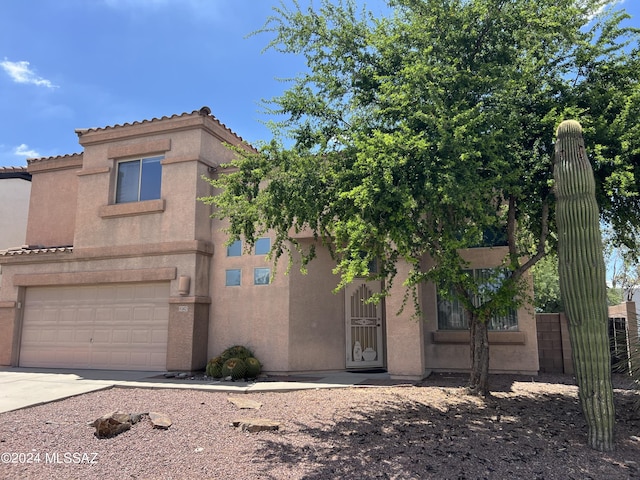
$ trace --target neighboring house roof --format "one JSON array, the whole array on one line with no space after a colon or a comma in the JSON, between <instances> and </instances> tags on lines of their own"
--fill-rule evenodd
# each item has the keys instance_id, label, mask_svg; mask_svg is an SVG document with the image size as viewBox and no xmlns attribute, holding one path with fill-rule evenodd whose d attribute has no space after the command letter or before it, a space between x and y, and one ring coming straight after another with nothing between
<instances>
[{"instance_id":1,"label":"neighboring house roof","mask_svg":"<svg viewBox=\"0 0 640 480\"><path fill-rule=\"evenodd\" d=\"M27 167L6 167L0 166L0 179L8 179L17 178L26 180L31 182L31 174L27 172Z\"/></svg>"},{"instance_id":2,"label":"neighboring house roof","mask_svg":"<svg viewBox=\"0 0 640 480\"><path fill-rule=\"evenodd\" d=\"M211 109L204 105L201 109L190 112L185 112L181 114L176 114L169 116L164 116L160 118L155 118L139 121L135 121L131 123L116 124L111 126L100 127L80 129L76 129L75 131L79 137L87 133L96 132L138 125L152 124L153 123L165 120L198 115L206 117L210 117L224 130L238 139L239 141L244 142L244 139L224 124L219 121L215 116L211 114Z\"/></svg>"}]
</instances>

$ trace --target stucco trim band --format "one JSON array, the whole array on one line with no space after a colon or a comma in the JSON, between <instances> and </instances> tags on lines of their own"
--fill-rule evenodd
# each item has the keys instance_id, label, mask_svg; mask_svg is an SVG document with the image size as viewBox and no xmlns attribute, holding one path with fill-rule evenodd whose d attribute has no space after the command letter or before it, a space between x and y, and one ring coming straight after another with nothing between
<instances>
[{"instance_id":1,"label":"stucco trim band","mask_svg":"<svg viewBox=\"0 0 640 480\"><path fill-rule=\"evenodd\" d=\"M137 202L133 202L101 206L99 210L99 216L103 218L108 218L130 216L165 212L165 199L159 199L157 200L150 200Z\"/></svg>"},{"instance_id":2,"label":"stucco trim band","mask_svg":"<svg viewBox=\"0 0 640 480\"><path fill-rule=\"evenodd\" d=\"M442 344L469 344L470 336L468 331L464 330L465 331L440 331L432 332L433 343ZM493 345L506 344L526 344L526 336L524 332L494 332L489 332L489 343Z\"/></svg>"},{"instance_id":3,"label":"stucco trim band","mask_svg":"<svg viewBox=\"0 0 640 480\"><path fill-rule=\"evenodd\" d=\"M168 139L162 139L150 141L133 143L134 144L125 145L109 146L107 156L111 159L116 159L120 158L154 154L157 153L163 153L171 149L171 139L167 138Z\"/></svg>"},{"instance_id":4,"label":"stucco trim band","mask_svg":"<svg viewBox=\"0 0 640 480\"><path fill-rule=\"evenodd\" d=\"M79 272L39 274L18 274L14 275L14 286L33 286L70 285L116 283L129 283L174 280L176 277L177 268L173 267L166 267L162 268L139 269L123 270L114 270Z\"/></svg>"},{"instance_id":5,"label":"stucco trim band","mask_svg":"<svg viewBox=\"0 0 640 480\"><path fill-rule=\"evenodd\" d=\"M78 171L77 174L79 176L83 176L108 173L111 171L111 167L96 167L92 168L83 168L83 170Z\"/></svg>"},{"instance_id":6,"label":"stucco trim band","mask_svg":"<svg viewBox=\"0 0 640 480\"><path fill-rule=\"evenodd\" d=\"M205 296L188 296L184 297L170 297L168 303L171 304L211 304L212 302L211 297Z\"/></svg>"},{"instance_id":7,"label":"stucco trim band","mask_svg":"<svg viewBox=\"0 0 640 480\"><path fill-rule=\"evenodd\" d=\"M16 302L14 301L0 301L0 308L15 308L16 306Z\"/></svg>"}]
</instances>

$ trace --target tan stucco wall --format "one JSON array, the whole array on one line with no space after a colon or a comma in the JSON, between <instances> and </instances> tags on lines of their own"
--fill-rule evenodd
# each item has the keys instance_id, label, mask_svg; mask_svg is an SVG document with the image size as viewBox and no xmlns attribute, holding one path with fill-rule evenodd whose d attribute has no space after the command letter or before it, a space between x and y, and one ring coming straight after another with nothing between
<instances>
[{"instance_id":1,"label":"tan stucco wall","mask_svg":"<svg viewBox=\"0 0 640 480\"><path fill-rule=\"evenodd\" d=\"M78 194L77 172L82 166L82 154L65 157L60 157L34 162L29 165L28 170L33 175L29 210L29 216L26 237L26 243L30 245L55 246L73 245L76 221L76 209Z\"/></svg>"},{"instance_id":2,"label":"tan stucco wall","mask_svg":"<svg viewBox=\"0 0 640 480\"><path fill-rule=\"evenodd\" d=\"M213 222L212 235L216 250L211 262L210 279L212 300L210 314L208 352L210 358L221 354L224 349L234 345L243 345L251 349L263 365L264 372L284 372L289 370L289 277L284 275L284 265L280 265L280 271L273 277L273 266L264 256L243 252L242 256L227 257L224 245L228 236L219 229L223 226L220 222ZM254 268L271 267L272 284L267 285L254 285L253 277ZM225 273L227 269L241 269L242 275L241 286L225 286Z\"/></svg>"},{"instance_id":3,"label":"tan stucco wall","mask_svg":"<svg viewBox=\"0 0 640 480\"><path fill-rule=\"evenodd\" d=\"M535 314L532 307L525 306L518 310L518 332L490 332L490 371L496 373L500 372L538 374L539 366ZM437 297L435 285L426 285L423 291L426 363L428 368L434 371L467 371L470 367L468 331L453 332L448 331L441 335L437 327ZM469 262L471 268L488 268L501 264L507 252L504 246L494 248L476 248L467 250L461 253L464 259ZM533 293L532 276L526 275L530 290Z\"/></svg>"},{"instance_id":4,"label":"tan stucco wall","mask_svg":"<svg viewBox=\"0 0 640 480\"><path fill-rule=\"evenodd\" d=\"M397 266L397 276L392 287L390 296L385 299L386 316L387 360L387 368L391 378L422 379L430 373L430 367L427 363L425 348L425 324L417 317L415 308L409 299L409 304L403 306L406 289L403 285L410 271L409 266L406 262L400 261ZM419 307L424 310L424 304ZM423 289L421 284L419 291Z\"/></svg>"},{"instance_id":5,"label":"tan stucco wall","mask_svg":"<svg viewBox=\"0 0 640 480\"><path fill-rule=\"evenodd\" d=\"M294 264L289 275L290 288L289 307L289 370L296 371L344 370L346 357L345 332L345 295L343 290L333 293L340 278L332 273L333 262L327 249L317 244L317 257L308 266L308 273L304 276L300 271L298 262ZM302 241L304 247L308 248L311 240Z\"/></svg>"}]
</instances>

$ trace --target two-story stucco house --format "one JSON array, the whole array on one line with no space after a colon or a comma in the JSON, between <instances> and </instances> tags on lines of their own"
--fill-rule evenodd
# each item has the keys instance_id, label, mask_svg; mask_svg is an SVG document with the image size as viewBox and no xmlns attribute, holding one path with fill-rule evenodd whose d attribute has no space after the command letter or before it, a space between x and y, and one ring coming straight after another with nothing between
<instances>
[{"instance_id":1,"label":"two-story stucco house","mask_svg":"<svg viewBox=\"0 0 640 480\"><path fill-rule=\"evenodd\" d=\"M77 130L83 153L28 160L32 188L25 249L0 252L3 273L0 297L0 361L2 365L144 370L201 370L209 359L234 343L249 346L264 365L265 372L284 373L380 368L399 378L422 378L432 371L464 371L469 367L468 333L464 328L460 307L438 299L433 285L423 285L419 291L425 321L415 321L409 307L399 314L403 293L401 285L380 306L362 303L381 285L360 280L337 294L332 292L337 282L329 254L321 250L306 274L275 272L266 257L271 240L266 236L248 253L241 242L227 246L221 223L210 218L212 208L197 199L212 194L210 185L201 177L222 174L218 166L229 161L233 154L223 143L241 145L243 140L213 117L206 106L199 111L101 128ZM538 373L537 342L533 309L523 308L507 317L495 320L490 336L492 371ZM476 271L499 264L506 252L501 248L479 248L464 252ZM408 269L399 264L400 276Z\"/></svg>"}]
</instances>

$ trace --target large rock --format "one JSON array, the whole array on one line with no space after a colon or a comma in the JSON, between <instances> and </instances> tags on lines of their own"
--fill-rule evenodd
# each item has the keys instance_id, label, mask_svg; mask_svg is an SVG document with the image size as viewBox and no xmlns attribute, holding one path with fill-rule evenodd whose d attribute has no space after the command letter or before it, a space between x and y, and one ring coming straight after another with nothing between
<instances>
[{"instance_id":1,"label":"large rock","mask_svg":"<svg viewBox=\"0 0 640 480\"><path fill-rule=\"evenodd\" d=\"M154 428L164 429L168 429L172 425L172 421L166 414L157 412L149 412L149 417L151 421Z\"/></svg>"},{"instance_id":2,"label":"large rock","mask_svg":"<svg viewBox=\"0 0 640 480\"><path fill-rule=\"evenodd\" d=\"M242 418L244 419L239 419L232 422L234 427L242 428L240 429L245 432L254 433L262 431L266 431L279 430L281 424L278 422L272 420L256 418Z\"/></svg>"},{"instance_id":3,"label":"large rock","mask_svg":"<svg viewBox=\"0 0 640 480\"><path fill-rule=\"evenodd\" d=\"M132 423L131 415L127 413L117 411L102 416L94 421L91 425L96 428L95 436L99 438L107 438L112 437L130 429L133 422Z\"/></svg>"}]
</instances>

